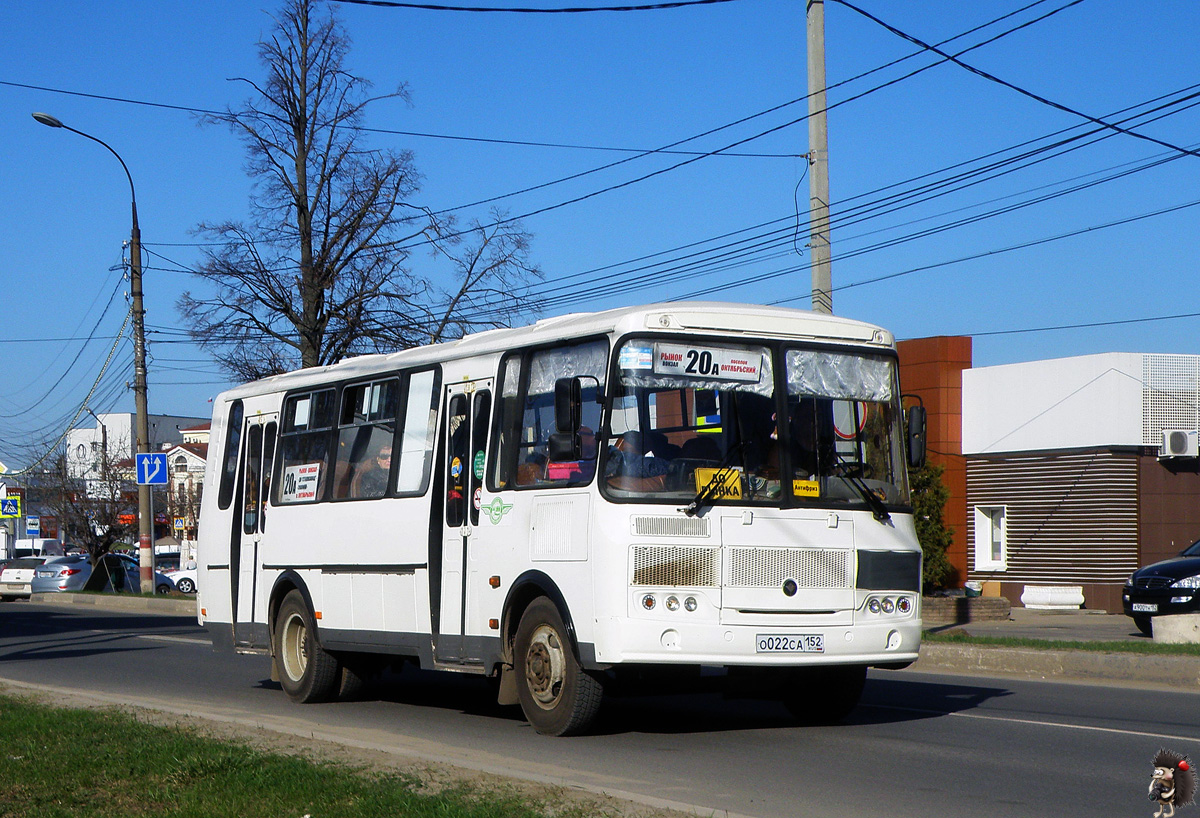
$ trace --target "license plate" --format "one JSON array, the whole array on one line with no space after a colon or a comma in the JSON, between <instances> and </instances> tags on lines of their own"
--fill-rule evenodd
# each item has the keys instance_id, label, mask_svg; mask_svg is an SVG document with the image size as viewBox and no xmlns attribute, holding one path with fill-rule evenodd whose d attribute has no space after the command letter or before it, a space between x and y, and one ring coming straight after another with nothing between
<instances>
[{"instance_id":1,"label":"license plate","mask_svg":"<svg viewBox=\"0 0 1200 818\"><path fill-rule=\"evenodd\" d=\"M756 635L756 653L824 653L823 636L822 634L764 635Z\"/></svg>"},{"instance_id":2,"label":"license plate","mask_svg":"<svg viewBox=\"0 0 1200 818\"><path fill-rule=\"evenodd\" d=\"M1133 612L1142 613L1156 613L1158 610L1158 605L1155 603L1133 603L1131 607Z\"/></svg>"},{"instance_id":3,"label":"license plate","mask_svg":"<svg viewBox=\"0 0 1200 818\"><path fill-rule=\"evenodd\" d=\"M26 586L22 583L8 583L6 587L10 590L23 590Z\"/></svg>"}]
</instances>

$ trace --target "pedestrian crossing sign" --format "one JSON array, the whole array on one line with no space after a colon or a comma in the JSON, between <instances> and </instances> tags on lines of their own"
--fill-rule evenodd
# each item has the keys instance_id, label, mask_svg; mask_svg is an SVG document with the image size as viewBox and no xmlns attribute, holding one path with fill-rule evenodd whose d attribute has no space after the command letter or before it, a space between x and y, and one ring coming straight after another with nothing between
<instances>
[{"instance_id":1,"label":"pedestrian crossing sign","mask_svg":"<svg viewBox=\"0 0 1200 818\"><path fill-rule=\"evenodd\" d=\"M21 517L21 496L10 496L0 499L0 518L17 518Z\"/></svg>"}]
</instances>

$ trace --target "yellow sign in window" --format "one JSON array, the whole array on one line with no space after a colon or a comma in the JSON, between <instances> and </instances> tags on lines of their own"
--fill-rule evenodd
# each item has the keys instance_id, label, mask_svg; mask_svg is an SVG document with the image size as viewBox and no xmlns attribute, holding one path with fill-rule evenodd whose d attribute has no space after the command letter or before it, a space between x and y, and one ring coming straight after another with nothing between
<instances>
[{"instance_id":1,"label":"yellow sign in window","mask_svg":"<svg viewBox=\"0 0 1200 818\"><path fill-rule=\"evenodd\" d=\"M734 469L728 469L706 468L702 467L695 470L696 487L698 492L707 490L708 497L712 500L729 499L742 499L741 473ZM708 486L715 481L714 485Z\"/></svg>"},{"instance_id":2,"label":"yellow sign in window","mask_svg":"<svg viewBox=\"0 0 1200 818\"><path fill-rule=\"evenodd\" d=\"M817 480L801 479L793 479L793 492L796 497L808 497L815 498L820 496L819 483Z\"/></svg>"}]
</instances>

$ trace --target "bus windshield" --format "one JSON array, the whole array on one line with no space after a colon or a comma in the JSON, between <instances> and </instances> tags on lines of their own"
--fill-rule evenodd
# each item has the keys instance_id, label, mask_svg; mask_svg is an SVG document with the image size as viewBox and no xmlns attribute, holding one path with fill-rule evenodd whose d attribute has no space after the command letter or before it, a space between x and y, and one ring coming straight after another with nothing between
<instances>
[{"instance_id":1,"label":"bus windshield","mask_svg":"<svg viewBox=\"0 0 1200 818\"><path fill-rule=\"evenodd\" d=\"M603 488L612 498L691 503L701 493L704 504L799 505L864 505L881 512L885 505L906 505L909 501L904 464L901 416L894 359L881 355L803 348L773 349L763 345L633 339L618 349L618 374L604 427L609 431L601 471ZM776 383L786 386L785 394L777 394Z\"/></svg>"}]
</instances>

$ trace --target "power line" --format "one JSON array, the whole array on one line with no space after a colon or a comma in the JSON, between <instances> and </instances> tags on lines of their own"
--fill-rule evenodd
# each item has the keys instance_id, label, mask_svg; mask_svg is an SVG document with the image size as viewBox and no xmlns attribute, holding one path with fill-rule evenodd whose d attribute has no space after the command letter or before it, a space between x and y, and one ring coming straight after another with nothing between
<instances>
[{"instance_id":1,"label":"power line","mask_svg":"<svg viewBox=\"0 0 1200 818\"><path fill-rule=\"evenodd\" d=\"M333 0L340 3L380 7L459 12L488 13L555 14L602 12L626 12L662 10L730 2L736 0L677 0L670 2L653 4L620 6L543 8L531 7L492 7L458 6L425 3L399 2L395 0Z\"/></svg>"},{"instance_id":2,"label":"power line","mask_svg":"<svg viewBox=\"0 0 1200 818\"><path fill-rule=\"evenodd\" d=\"M1200 153L1132 130L1126 129L1047 98L1007 81L958 59L956 55L950 55L933 45L927 43L894 27L846 0L832 0L864 16L900 37L938 55L975 74L1052 108L1071 114L1117 132L1153 143L1188 155L1200 157Z\"/></svg>"}]
</instances>

